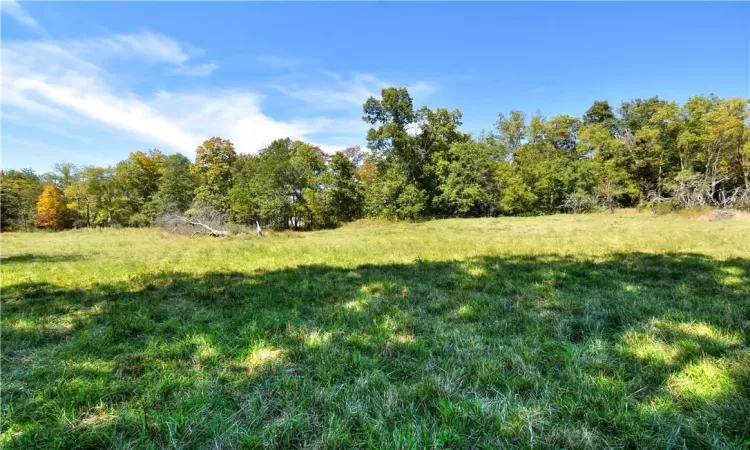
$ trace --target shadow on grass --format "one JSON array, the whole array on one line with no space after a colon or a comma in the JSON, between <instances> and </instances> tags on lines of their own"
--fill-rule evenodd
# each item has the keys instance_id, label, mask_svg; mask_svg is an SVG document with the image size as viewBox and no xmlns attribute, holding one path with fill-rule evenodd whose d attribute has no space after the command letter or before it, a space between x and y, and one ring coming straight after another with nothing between
<instances>
[{"instance_id":1,"label":"shadow on grass","mask_svg":"<svg viewBox=\"0 0 750 450\"><path fill-rule=\"evenodd\" d=\"M655 255L632 253L615 255L598 262L555 256L470 259L466 261L361 266L351 269L312 265L271 272L190 274L166 272L133 279L122 285L97 285L85 290L69 290L46 284L15 284L3 290L3 434L6 447L140 447L152 444L161 447L375 447L379 448L470 447L743 447L750 440L750 260L717 261L697 254Z\"/></svg>"},{"instance_id":2,"label":"shadow on grass","mask_svg":"<svg viewBox=\"0 0 750 450\"><path fill-rule=\"evenodd\" d=\"M80 255L75 254L57 255L35 254L28 253L5 257L0 257L0 264L10 264L33 263L40 263L63 262L77 261L84 258Z\"/></svg>"}]
</instances>

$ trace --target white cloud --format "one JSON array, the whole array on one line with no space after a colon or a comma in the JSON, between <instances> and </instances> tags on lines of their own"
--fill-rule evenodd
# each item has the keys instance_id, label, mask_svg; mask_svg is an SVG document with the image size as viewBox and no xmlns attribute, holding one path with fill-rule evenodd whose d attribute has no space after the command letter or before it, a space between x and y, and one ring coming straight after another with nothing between
<instances>
[{"instance_id":1,"label":"white cloud","mask_svg":"<svg viewBox=\"0 0 750 450\"><path fill-rule=\"evenodd\" d=\"M300 139L331 126L331 120L320 118L308 120L278 121L261 112L262 97L252 92L242 90L226 91L209 90L198 93L178 93L162 92L150 98L144 98L127 91L116 90L105 81L107 73L105 69L83 58L86 53L80 49L114 49L114 53L125 52L132 57L143 54L142 47L130 44L135 41L120 38L91 42L76 42L74 55L61 44L52 42L17 42L4 45L2 75L3 103L18 108L34 115L58 118L84 118L191 155L196 147L205 139L217 135L231 139L239 151L254 152L280 136ZM165 46L155 59L180 62L179 53ZM118 42L129 42L126 50L118 46Z\"/></svg>"},{"instance_id":2,"label":"white cloud","mask_svg":"<svg viewBox=\"0 0 750 450\"><path fill-rule=\"evenodd\" d=\"M125 59L136 59L151 62L167 62L178 66L186 63L191 58L186 50L177 42L163 35L146 31L142 31L134 34L118 34L108 37L85 40L70 41L60 43L68 52L84 56L88 58L108 58L117 57Z\"/></svg>"},{"instance_id":3,"label":"white cloud","mask_svg":"<svg viewBox=\"0 0 750 450\"><path fill-rule=\"evenodd\" d=\"M212 74L218 67L218 65L214 63L201 63L203 64L188 65L184 65L178 66L170 72L176 75L191 76L207 76Z\"/></svg>"},{"instance_id":4,"label":"white cloud","mask_svg":"<svg viewBox=\"0 0 750 450\"><path fill-rule=\"evenodd\" d=\"M164 35L147 31L141 31L133 34L118 34L107 37L103 37L83 40L27 42L20 44L26 47L45 46L47 51L57 50L60 56L78 59L78 63L85 61L94 65L102 64L115 59L130 61L136 60L154 64L160 63L169 64L174 68L169 72L176 75L193 76L208 76L219 67L215 62L201 63L192 62L195 56L202 54L202 50L187 48L176 41Z\"/></svg>"},{"instance_id":5,"label":"white cloud","mask_svg":"<svg viewBox=\"0 0 750 450\"><path fill-rule=\"evenodd\" d=\"M315 109L327 110L360 109L368 97L378 95L381 89L388 84L369 74L356 74L349 78L345 78L338 74L326 73L324 82L317 85L310 84L308 79L306 83L268 85L268 87L284 95L305 103Z\"/></svg>"},{"instance_id":6,"label":"white cloud","mask_svg":"<svg viewBox=\"0 0 750 450\"><path fill-rule=\"evenodd\" d=\"M46 39L31 41L3 41L2 46L2 103L14 113L21 112L41 129L47 124L49 130L64 128L67 133L87 135L94 129L118 130L121 135L137 137L148 145L157 145L166 150L175 150L192 156L196 147L206 139L216 135L232 140L239 152L254 152L278 138L287 137L316 143L326 151L339 150L351 145L361 144L367 127L360 119L363 102L389 84L371 74L342 75L317 71L295 71L265 84L276 94L280 93L296 105L295 112L305 114L306 118L278 120L263 112L262 105L267 99L256 91L245 89L204 89L178 92L163 91L155 94L138 95L124 86L118 70L110 70L112 61L123 60L170 66L156 73L163 75L209 76L218 67L215 63L194 61L203 51L185 46L166 36L148 31L140 31L132 34L120 34L92 39L61 41ZM292 68L302 64L302 60L265 56L257 60L269 66ZM418 82L408 89L419 95L429 94L434 88L427 82ZM42 28L24 10L10 6L17 16L21 10L26 24Z\"/></svg>"},{"instance_id":7,"label":"white cloud","mask_svg":"<svg viewBox=\"0 0 750 450\"><path fill-rule=\"evenodd\" d=\"M306 79L302 82L281 84L273 84L266 86L288 97L295 99L304 103L312 109L323 110L349 110L361 115L361 108L369 96L379 97L382 89L394 85L371 74L356 73L348 77L336 73L324 72L324 81L316 83ZM410 94L414 97L425 97L434 92L435 86L425 81L420 81L406 87Z\"/></svg>"},{"instance_id":8,"label":"white cloud","mask_svg":"<svg viewBox=\"0 0 750 450\"><path fill-rule=\"evenodd\" d=\"M62 119L66 117L64 112L58 109L49 106L43 103L38 102L27 96L3 84L3 91L2 100L4 104L15 106L37 115Z\"/></svg>"},{"instance_id":9,"label":"white cloud","mask_svg":"<svg viewBox=\"0 0 750 450\"><path fill-rule=\"evenodd\" d=\"M48 37L49 33L29 14L20 6L16 0L2 0L0 3L2 10L19 22L33 31L44 37Z\"/></svg>"},{"instance_id":10,"label":"white cloud","mask_svg":"<svg viewBox=\"0 0 750 450\"><path fill-rule=\"evenodd\" d=\"M427 96L431 94L436 90L435 86L430 83L426 81L419 81L407 87L407 91L414 96Z\"/></svg>"}]
</instances>

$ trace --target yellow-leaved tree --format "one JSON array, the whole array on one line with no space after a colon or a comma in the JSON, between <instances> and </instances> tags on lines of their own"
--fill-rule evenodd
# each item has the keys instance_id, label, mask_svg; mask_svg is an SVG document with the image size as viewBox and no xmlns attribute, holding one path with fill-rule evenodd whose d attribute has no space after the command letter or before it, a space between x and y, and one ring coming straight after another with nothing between
<instances>
[{"instance_id":1,"label":"yellow-leaved tree","mask_svg":"<svg viewBox=\"0 0 750 450\"><path fill-rule=\"evenodd\" d=\"M42 228L47 228L55 230L59 230L63 228L67 207L63 196L63 192L57 186L49 184L45 186L41 195L37 203L37 213L35 217L35 225Z\"/></svg>"}]
</instances>

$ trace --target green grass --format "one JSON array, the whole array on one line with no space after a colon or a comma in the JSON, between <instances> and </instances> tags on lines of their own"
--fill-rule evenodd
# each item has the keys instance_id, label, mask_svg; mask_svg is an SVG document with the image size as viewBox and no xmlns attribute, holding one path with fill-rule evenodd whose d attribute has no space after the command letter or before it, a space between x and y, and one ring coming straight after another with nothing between
<instances>
[{"instance_id":1,"label":"green grass","mask_svg":"<svg viewBox=\"0 0 750 450\"><path fill-rule=\"evenodd\" d=\"M440 448L748 448L750 444L750 222L746 219L711 221L623 213L617 214L433 221L419 224L351 225L339 230L224 239L171 237L157 230L91 230L2 236L2 448L258 448Z\"/></svg>"}]
</instances>

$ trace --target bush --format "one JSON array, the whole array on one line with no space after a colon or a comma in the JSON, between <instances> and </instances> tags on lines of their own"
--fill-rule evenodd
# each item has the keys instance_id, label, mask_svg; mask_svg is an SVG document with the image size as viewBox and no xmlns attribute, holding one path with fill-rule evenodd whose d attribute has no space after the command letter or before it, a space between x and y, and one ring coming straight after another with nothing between
<instances>
[{"instance_id":1,"label":"bush","mask_svg":"<svg viewBox=\"0 0 750 450\"><path fill-rule=\"evenodd\" d=\"M134 213L130 218L127 225L134 227L148 227L152 222L150 218L146 215L142 213Z\"/></svg>"}]
</instances>

